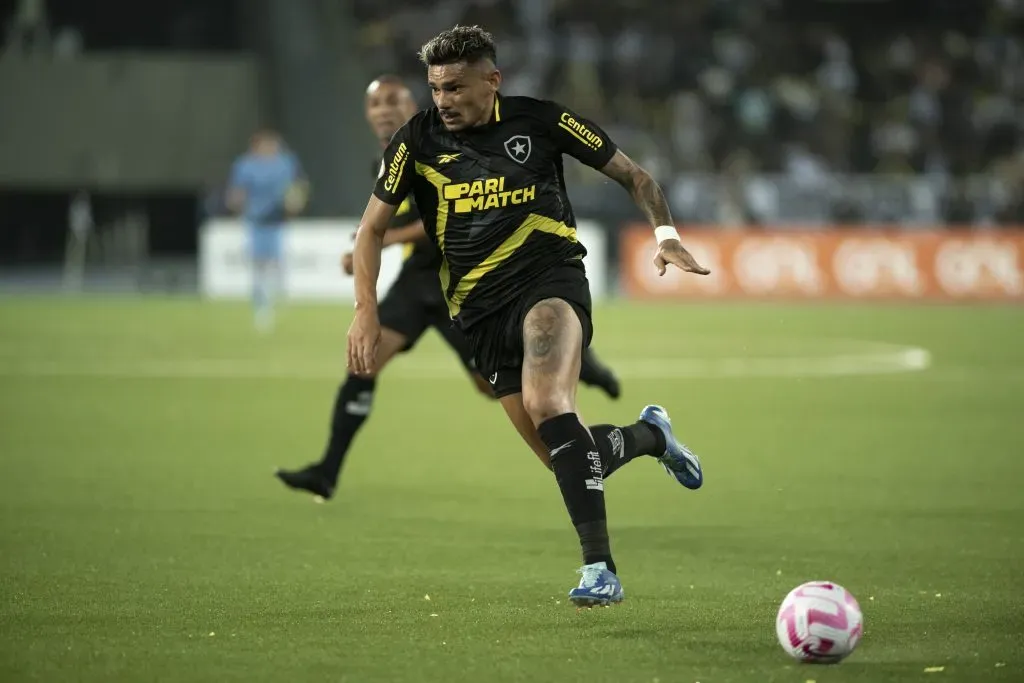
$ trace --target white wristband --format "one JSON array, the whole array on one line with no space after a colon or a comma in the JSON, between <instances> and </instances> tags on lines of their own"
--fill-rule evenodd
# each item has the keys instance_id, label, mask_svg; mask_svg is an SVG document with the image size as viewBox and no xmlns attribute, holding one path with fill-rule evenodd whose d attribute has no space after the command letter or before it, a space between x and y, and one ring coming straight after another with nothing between
<instances>
[{"instance_id":1,"label":"white wristband","mask_svg":"<svg viewBox=\"0 0 1024 683\"><path fill-rule=\"evenodd\" d=\"M673 225L662 225L655 228L654 232L656 240L659 245L667 240L672 239L681 241L678 231Z\"/></svg>"}]
</instances>

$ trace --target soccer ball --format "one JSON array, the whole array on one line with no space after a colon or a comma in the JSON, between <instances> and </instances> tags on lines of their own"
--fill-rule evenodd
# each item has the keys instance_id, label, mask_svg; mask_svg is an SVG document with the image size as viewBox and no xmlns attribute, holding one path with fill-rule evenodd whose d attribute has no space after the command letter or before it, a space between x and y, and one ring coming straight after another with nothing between
<instances>
[{"instance_id":1,"label":"soccer ball","mask_svg":"<svg viewBox=\"0 0 1024 683\"><path fill-rule=\"evenodd\" d=\"M782 602L777 615L776 626L778 639L784 650L792 657L802 662L821 663L837 663L854 651L862 635L863 617L858 603L852 594L836 583L824 581L813 581L801 585L791 591Z\"/></svg>"}]
</instances>

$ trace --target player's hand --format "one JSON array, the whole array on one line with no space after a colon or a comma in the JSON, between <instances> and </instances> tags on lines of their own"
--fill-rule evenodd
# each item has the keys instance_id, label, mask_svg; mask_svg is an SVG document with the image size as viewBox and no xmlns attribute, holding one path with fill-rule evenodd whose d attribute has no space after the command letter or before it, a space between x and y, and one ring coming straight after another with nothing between
<instances>
[{"instance_id":1,"label":"player's hand","mask_svg":"<svg viewBox=\"0 0 1024 683\"><path fill-rule=\"evenodd\" d=\"M352 251L347 253L343 254L341 261L341 266L344 273L350 276L354 274L354 260Z\"/></svg>"},{"instance_id":2,"label":"player's hand","mask_svg":"<svg viewBox=\"0 0 1024 683\"><path fill-rule=\"evenodd\" d=\"M709 275L710 271L697 263L693 256L684 248L679 240L673 239L668 239L660 243L658 252L654 258L654 264L660 277L666 273L668 263L672 264L686 272L702 275Z\"/></svg>"},{"instance_id":3,"label":"player's hand","mask_svg":"<svg viewBox=\"0 0 1024 683\"><path fill-rule=\"evenodd\" d=\"M378 347L381 337L381 329L377 312L374 308L358 310L352 322L348 333L347 360L348 370L357 375L372 375L376 370L376 358Z\"/></svg>"}]
</instances>

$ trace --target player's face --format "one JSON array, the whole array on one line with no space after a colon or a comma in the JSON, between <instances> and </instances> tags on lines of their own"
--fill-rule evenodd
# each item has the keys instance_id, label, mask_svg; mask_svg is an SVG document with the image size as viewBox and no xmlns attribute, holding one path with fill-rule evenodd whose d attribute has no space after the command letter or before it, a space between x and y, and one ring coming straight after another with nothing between
<instances>
[{"instance_id":1,"label":"player's face","mask_svg":"<svg viewBox=\"0 0 1024 683\"><path fill-rule=\"evenodd\" d=\"M274 156L280 151L280 143L278 138L274 134L266 132L261 132L254 137L252 148L256 154L267 156Z\"/></svg>"},{"instance_id":2,"label":"player's face","mask_svg":"<svg viewBox=\"0 0 1024 683\"><path fill-rule=\"evenodd\" d=\"M366 119L376 136L381 142L386 144L406 121L415 114L416 108L411 92L405 86L394 83L380 83L376 81L368 87L365 100Z\"/></svg>"},{"instance_id":3,"label":"player's face","mask_svg":"<svg viewBox=\"0 0 1024 683\"><path fill-rule=\"evenodd\" d=\"M495 95L501 82L501 74L486 60L476 64L458 63L432 66L428 67L428 83L431 88L434 102L447 129L457 131L486 123L490 118Z\"/></svg>"}]
</instances>

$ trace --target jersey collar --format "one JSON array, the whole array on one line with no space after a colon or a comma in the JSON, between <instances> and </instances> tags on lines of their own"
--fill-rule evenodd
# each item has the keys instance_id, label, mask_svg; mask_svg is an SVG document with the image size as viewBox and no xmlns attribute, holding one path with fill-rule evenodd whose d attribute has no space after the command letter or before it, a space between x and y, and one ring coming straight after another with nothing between
<instances>
[{"instance_id":1,"label":"jersey collar","mask_svg":"<svg viewBox=\"0 0 1024 683\"><path fill-rule=\"evenodd\" d=\"M501 122L501 100L502 98L500 93L496 92L491 117L489 121L490 124Z\"/></svg>"}]
</instances>

